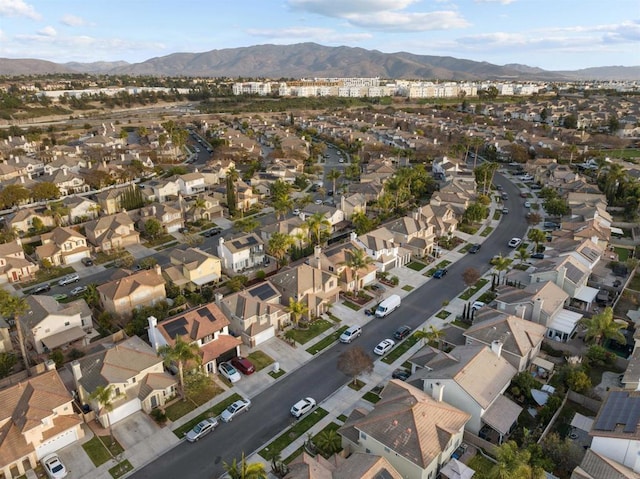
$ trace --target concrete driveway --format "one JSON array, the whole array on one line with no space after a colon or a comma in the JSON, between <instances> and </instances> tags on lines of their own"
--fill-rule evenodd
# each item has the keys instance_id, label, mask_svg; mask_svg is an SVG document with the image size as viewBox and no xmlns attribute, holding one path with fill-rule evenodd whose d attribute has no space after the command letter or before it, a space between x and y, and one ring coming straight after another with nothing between
<instances>
[{"instance_id":1,"label":"concrete driveway","mask_svg":"<svg viewBox=\"0 0 640 479\"><path fill-rule=\"evenodd\" d=\"M130 449L142 442L147 441L156 434L160 432L161 428L145 413L138 411L125 419L114 424L112 428L114 436L120 444L125 450Z\"/></svg>"},{"instance_id":2,"label":"concrete driveway","mask_svg":"<svg viewBox=\"0 0 640 479\"><path fill-rule=\"evenodd\" d=\"M81 445L95 436L86 424L82 424L85 434L84 438L70 445L65 447L57 452L69 472L67 477L70 479L79 479L89 477L95 472L95 466Z\"/></svg>"}]
</instances>

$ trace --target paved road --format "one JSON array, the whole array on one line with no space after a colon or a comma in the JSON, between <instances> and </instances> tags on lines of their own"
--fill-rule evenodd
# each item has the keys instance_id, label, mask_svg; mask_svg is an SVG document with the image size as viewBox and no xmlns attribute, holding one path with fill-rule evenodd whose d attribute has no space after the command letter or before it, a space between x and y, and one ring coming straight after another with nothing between
<instances>
[{"instance_id":1,"label":"paved road","mask_svg":"<svg viewBox=\"0 0 640 479\"><path fill-rule=\"evenodd\" d=\"M371 321L363 328L363 335L350 345L337 344L252 399L253 406L249 412L238 417L229 424L223 424L212 434L195 444L183 443L134 474L135 479L188 478L217 478L224 472L222 464L240 456L243 450L248 456L261 447L291 423L292 419L288 411L290 406L303 396L312 396L320 403L350 380L336 370L337 358L345 349L358 346L370 351L383 338L390 337L399 325L406 324L414 328L421 326L424 321L438 311L445 300L450 300L465 289L461 274L466 268L473 267L484 273L489 269L489 260L496 254L510 252L506 242L513 236L522 237L526 231L525 210L518 196L518 189L500 175L496 175L496 183L502 185L510 198L506 203L510 212L477 254L466 256L449 268L449 274L441 280L433 279L405 298L401 307L386 319Z\"/></svg>"}]
</instances>

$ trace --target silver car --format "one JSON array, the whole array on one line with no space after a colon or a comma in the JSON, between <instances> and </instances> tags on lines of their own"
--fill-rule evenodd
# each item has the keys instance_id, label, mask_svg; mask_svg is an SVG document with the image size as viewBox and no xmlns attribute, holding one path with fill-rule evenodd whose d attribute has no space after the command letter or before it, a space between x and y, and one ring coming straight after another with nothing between
<instances>
[{"instance_id":1,"label":"silver car","mask_svg":"<svg viewBox=\"0 0 640 479\"><path fill-rule=\"evenodd\" d=\"M214 430L218 425L218 421L214 418L207 418L199 423L185 435L188 442L195 442L206 435Z\"/></svg>"},{"instance_id":2,"label":"silver car","mask_svg":"<svg viewBox=\"0 0 640 479\"><path fill-rule=\"evenodd\" d=\"M224 410L220 416L220 419L224 422L230 422L237 415L241 413L249 410L251 406L251 401L248 399L242 399L236 401L229 406Z\"/></svg>"}]
</instances>

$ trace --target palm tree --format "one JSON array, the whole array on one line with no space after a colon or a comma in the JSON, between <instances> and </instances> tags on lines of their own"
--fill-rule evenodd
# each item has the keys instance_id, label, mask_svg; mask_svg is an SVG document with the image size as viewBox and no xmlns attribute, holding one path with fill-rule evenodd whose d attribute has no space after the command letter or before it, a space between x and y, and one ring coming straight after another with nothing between
<instances>
[{"instance_id":1,"label":"palm tree","mask_svg":"<svg viewBox=\"0 0 640 479\"><path fill-rule=\"evenodd\" d=\"M494 268L498 273L497 275L498 277L498 284L501 279L501 272L508 270L512 260L508 258L501 255L496 256L492 261Z\"/></svg>"},{"instance_id":2,"label":"palm tree","mask_svg":"<svg viewBox=\"0 0 640 479\"><path fill-rule=\"evenodd\" d=\"M188 343L183 340L181 336L177 336L174 345L164 345L160 347L158 352L163 358L165 364L169 365L172 363L176 363L178 368L180 388L180 393L183 401L186 401L186 398L184 382L184 366L188 361L195 360L199 363L200 361L199 348L196 343Z\"/></svg>"},{"instance_id":3,"label":"palm tree","mask_svg":"<svg viewBox=\"0 0 640 479\"><path fill-rule=\"evenodd\" d=\"M98 286L96 283L92 283L87 286L87 289L84 295L85 300L89 306L94 307L98 306L100 303L99 292L98 294L97 287Z\"/></svg>"},{"instance_id":4,"label":"palm tree","mask_svg":"<svg viewBox=\"0 0 640 479\"><path fill-rule=\"evenodd\" d=\"M308 225L310 232L313 232L317 245L320 245L321 239L321 232L331 227L331 224L324 214L321 212L317 212L310 216L306 221Z\"/></svg>"},{"instance_id":5,"label":"palm tree","mask_svg":"<svg viewBox=\"0 0 640 479\"><path fill-rule=\"evenodd\" d=\"M622 321L618 322L613 317L613 308L607 307L600 313L595 315L590 318L584 318L583 323L586 327L585 339L589 340L593 339L596 344L602 345L605 339L612 339L622 344L626 343L626 339L621 330L627 328Z\"/></svg>"},{"instance_id":6,"label":"palm tree","mask_svg":"<svg viewBox=\"0 0 640 479\"><path fill-rule=\"evenodd\" d=\"M193 218L197 220L198 219L200 219L199 213L201 213L206 207L206 201L203 197L199 196L198 196L193 203L192 207L193 213Z\"/></svg>"},{"instance_id":7,"label":"palm tree","mask_svg":"<svg viewBox=\"0 0 640 479\"><path fill-rule=\"evenodd\" d=\"M336 169L333 169L328 172L326 176L328 180L332 181L332 190L335 195L336 191L336 181L343 175L340 171Z\"/></svg>"},{"instance_id":8,"label":"palm tree","mask_svg":"<svg viewBox=\"0 0 640 479\"><path fill-rule=\"evenodd\" d=\"M239 462L234 458L232 463L223 462L223 466L227 475L228 475L230 479L267 479L267 473L263 464L258 462L254 463L250 463L246 462L244 451L241 457L241 461Z\"/></svg>"},{"instance_id":9,"label":"palm tree","mask_svg":"<svg viewBox=\"0 0 640 479\"><path fill-rule=\"evenodd\" d=\"M325 429L320 433L315 441L315 446L326 456L330 456L333 454L338 452L342 449L341 444L341 438L335 429Z\"/></svg>"},{"instance_id":10,"label":"palm tree","mask_svg":"<svg viewBox=\"0 0 640 479\"><path fill-rule=\"evenodd\" d=\"M286 256L289 250L293 243L293 238L286 234L278 232L274 232L269 240L268 244L268 248L269 254L275 258L276 262L277 270L279 270L283 260Z\"/></svg>"},{"instance_id":11,"label":"palm tree","mask_svg":"<svg viewBox=\"0 0 640 479\"><path fill-rule=\"evenodd\" d=\"M534 228L529 230L527 237L530 241L533 241L536 245L536 252L538 252L540 243L546 241L546 233L543 231L539 229Z\"/></svg>"},{"instance_id":12,"label":"palm tree","mask_svg":"<svg viewBox=\"0 0 640 479\"><path fill-rule=\"evenodd\" d=\"M309 313L309 308L305 303L301 301L296 301L293 297L289 297L289 305L286 309L290 314L296 326L297 327L300 320L303 316Z\"/></svg>"},{"instance_id":13,"label":"palm tree","mask_svg":"<svg viewBox=\"0 0 640 479\"><path fill-rule=\"evenodd\" d=\"M257 228L261 223L254 217L250 216L248 217L239 219L234 222L234 226L240 230L245 233L249 233Z\"/></svg>"},{"instance_id":14,"label":"palm tree","mask_svg":"<svg viewBox=\"0 0 640 479\"><path fill-rule=\"evenodd\" d=\"M521 265L522 264L526 262L526 261L530 256L526 248L520 247L516 252L516 259L518 259Z\"/></svg>"},{"instance_id":15,"label":"palm tree","mask_svg":"<svg viewBox=\"0 0 640 479\"><path fill-rule=\"evenodd\" d=\"M340 263L341 264L347 266L351 271L354 278L354 294L358 294L359 284L359 271L364 268L373 263L373 259L362 249L354 247L354 248L344 250L347 257L344 262Z\"/></svg>"},{"instance_id":16,"label":"palm tree","mask_svg":"<svg viewBox=\"0 0 640 479\"><path fill-rule=\"evenodd\" d=\"M240 173L233 167L230 167L226 174L227 183L227 187L232 184L234 194L233 196L236 202L236 205L228 205L229 210L235 212L238 200L237 182L240 177Z\"/></svg>"},{"instance_id":17,"label":"palm tree","mask_svg":"<svg viewBox=\"0 0 640 479\"><path fill-rule=\"evenodd\" d=\"M427 328L423 328L419 330L415 331L414 336L418 339L423 339L423 345L426 345L431 342L437 342L439 343L440 339L444 336L444 332L433 325L430 325L428 329Z\"/></svg>"},{"instance_id":18,"label":"palm tree","mask_svg":"<svg viewBox=\"0 0 640 479\"><path fill-rule=\"evenodd\" d=\"M106 386L98 386L90 396L90 400L98 402L98 415L101 416L100 412L104 410L107 423L107 425L111 439L111 443L113 446L114 440L112 433L111 422L108 414L113 411L114 406L114 402L121 394L114 394L114 386L110 384Z\"/></svg>"},{"instance_id":19,"label":"palm tree","mask_svg":"<svg viewBox=\"0 0 640 479\"><path fill-rule=\"evenodd\" d=\"M6 318L12 318L15 323L22 356L25 368L28 374L30 364L26 349L25 341L21 323L18 318L26 313L30 308L27 301L24 297L20 297L12 295L4 289L0 289L0 315Z\"/></svg>"},{"instance_id":20,"label":"palm tree","mask_svg":"<svg viewBox=\"0 0 640 479\"><path fill-rule=\"evenodd\" d=\"M531 465L531 453L526 449L519 449L518 445L513 441L509 441L497 447L497 463L491 470L489 477L492 479L541 479L545 477L545 473L541 468Z\"/></svg>"}]
</instances>

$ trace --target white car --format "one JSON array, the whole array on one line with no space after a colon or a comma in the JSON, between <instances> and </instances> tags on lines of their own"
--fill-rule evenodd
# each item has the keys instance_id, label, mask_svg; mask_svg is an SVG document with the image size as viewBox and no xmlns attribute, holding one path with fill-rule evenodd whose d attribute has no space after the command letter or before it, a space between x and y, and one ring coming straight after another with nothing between
<instances>
[{"instance_id":1,"label":"white car","mask_svg":"<svg viewBox=\"0 0 640 479\"><path fill-rule=\"evenodd\" d=\"M207 418L200 422L192 429L186 434L186 440L190 442L195 442L206 435L212 431L218 426L218 421L214 418Z\"/></svg>"},{"instance_id":2,"label":"white car","mask_svg":"<svg viewBox=\"0 0 640 479\"><path fill-rule=\"evenodd\" d=\"M484 302L478 301L476 301L472 304L471 309L475 311L476 311L480 309L486 305Z\"/></svg>"},{"instance_id":3,"label":"white car","mask_svg":"<svg viewBox=\"0 0 640 479\"><path fill-rule=\"evenodd\" d=\"M512 248L516 248L522 243L522 239L515 237L508 242L508 246Z\"/></svg>"},{"instance_id":4,"label":"white car","mask_svg":"<svg viewBox=\"0 0 640 479\"><path fill-rule=\"evenodd\" d=\"M294 209L293 210L293 215L297 215L296 216L300 214L300 209L296 208Z\"/></svg>"},{"instance_id":5,"label":"white car","mask_svg":"<svg viewBox=\"0 0 640 479\"><path fill-rule=\"evenodd\" d=\"M87 291L87 287L85 286L80 286L73 288L70 292L70 294L73 296L77 296Z\"/></svg>"},{"instance_id":6,"label":"white car","mask_svg":"<svg viewBox=\"0 0 640 479\"><path fill-rule=\"evenodd\" d=\"M62 278L58 281L58 285L60 286L64 286L74 282L78 282L80 278L78 274L77 273L74 273L67 275Z\"/></svg>"},{"instance_id":7,"label":"white car","mask_svg":"<svg viewBox=\"0 0 640 479\"><path fill-rule=\"evenodd\" d=\"M315 202L315 204L320 205L324 202L320 199L316 199Z\"/></svg>"},{"instance_id":8,"label":"white car","mask_svg":"<svg viewBox=\"0 0 640 479\"><path fill-rule=\"evenodd\" d=\"M63 478L67 476L67 472L66 468L62 462L57 454L53 453L44 457L41 461L47 475L51 479L59 479Z\"/></svg>"},{"instance_id":9,"label":"white car","mask_svg":"<svg viewBox=\"0 0 640 479\"><path fill-rule=\"evenodd\" d=\"M389 339L385 339L382 341L375 347L373 352L377 355L381 356L385 354L389 351L395 346L395 342L393 340Z\"/></svg>"},{"instance_id":10,"label":"white car","mask_svg":"<svg viewBox=\"0 0 640 479\"><path fill-rule=\"evenodd\" d=\"M527 202L524 202L524 207L527 208L531 208L531 203L529 201L525 201Z\"/></svg>"},{"instance_id":11,"label":"white car","mask_svg":"<svg viewBox=\"0 0 640 479\"><path fill-rule=\"evenodd\" d=\"M239 372L229 363L221 363L218 368L221 375L233 383L237 382L241 380L241 376Z\"/></svg>"},{"instance_id":12,"label":"white car","mask_svg":"<svg viewBox=\"0 0 640 479\"><path fill-rule=\"evenodd\" d=\"M293 405L290 410L291 413L294 417L299 418L303 415L307 413L316 406L316 401L310 397L302 399Z\"/></svg>"},{"instance_id":13,"label":"white car","mask_svg":"<svg viewBox=\"0 0 640 479\"><path fill-rule=\"evenodd\" d=\"M230 422L237 415L241 413L249 410L251 406L251 401L248 399L242 399L236 401L229 406L224 410L220 416L220 419L224 422Z\"/></svg>"}]
</instances>

